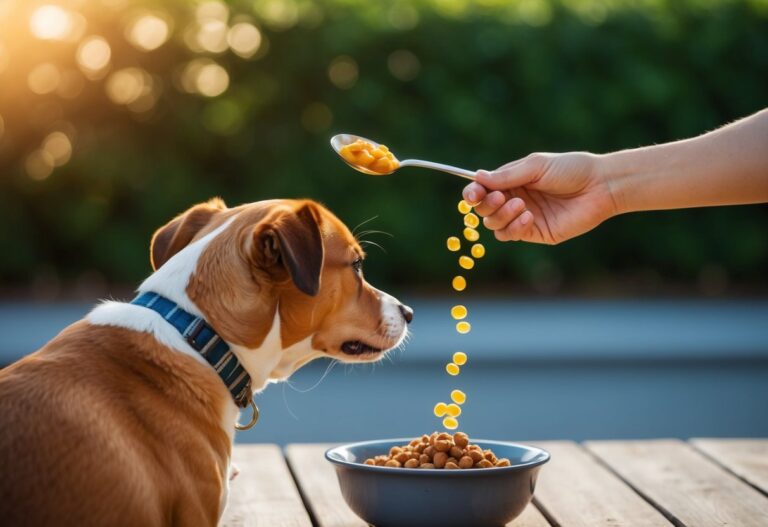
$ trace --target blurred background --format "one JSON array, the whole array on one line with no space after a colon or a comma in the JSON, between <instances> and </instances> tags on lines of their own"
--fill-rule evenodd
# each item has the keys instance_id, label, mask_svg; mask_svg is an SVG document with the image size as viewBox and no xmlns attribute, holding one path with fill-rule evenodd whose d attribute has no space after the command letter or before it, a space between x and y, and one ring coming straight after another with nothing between
<instances>
[{"instance_id":1,"label":"blurred background","mask_svg":"<svg viewBox=\"0 0 768 527\"><path fill-rule=\"evenodd\" d=\"M321 362L306 367L288 384L270 386L260 397L262 424L239 438L244 441L326 441L420 434L439 426L430 409L456 386L469 393L461 428L473 435L525 439L768 434L768 207L756 206L635 214L613 219L589 234L555 247L498 243L483 232L487 254L469 274L469 288L458 297L448 285L456 270L454 254L445 251L445 238L459 233L462 220L456 210L463 181L410 168L384 179L352 173L330 150L327 139L336 132L354 132L388 144L400 158L417 157L469 168L492 168L534 151L610 151L697 135L768 106L768 0L424 0L375 2L363 0L141 1L113 0L7 0L0 2L0 245L0 366L33 351L104 297L126 298L149 271L148 246L153 230L191 205L217 195L231 205L274 197L309 197L323 202L351 227L363 222L383 251L371 246L365 270L368 280L415 307L412 344L379 366L352 367ZM460 298L469 309L474 332L462 337L454 332L447 309ZM471 356L460 377L448 378L442 366L458 348Z\"/></svg>"}]
</instances>

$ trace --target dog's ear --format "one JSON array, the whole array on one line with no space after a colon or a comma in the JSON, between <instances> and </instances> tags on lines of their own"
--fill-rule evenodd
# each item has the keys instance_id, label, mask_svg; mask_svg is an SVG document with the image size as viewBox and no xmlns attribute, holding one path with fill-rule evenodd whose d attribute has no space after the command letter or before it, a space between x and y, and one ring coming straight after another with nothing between
<instances>
[{"instance_id":1,"label":"dog's ear","mask_svg":"<svg viewBox=\"0 0 768 527\"><path fill-rule=\"evenodd\" d=\"M150 248L150 258L153 269L157 270L170 258L190 243L196 234L211 221L216 214L227 209L225 204L220 198L213 198L207 202L196 205L178 216L156 231L152 238Z\"/></svg>"},{"instance_id":2,"label":"dog's ear","mask_svg":"<svg viewBox=\"0 0 768 527\"><path fill-rule=\"evenodd\" d=\"M298 289L308 295L315 296L319 291L324 252L320 227L320 216L315 204L307 202L294 212L285 214L272 221L262 224L255 228L253 235L253 257L255 262L277 280L290 278Z\"/></svg>"}]
</instances>

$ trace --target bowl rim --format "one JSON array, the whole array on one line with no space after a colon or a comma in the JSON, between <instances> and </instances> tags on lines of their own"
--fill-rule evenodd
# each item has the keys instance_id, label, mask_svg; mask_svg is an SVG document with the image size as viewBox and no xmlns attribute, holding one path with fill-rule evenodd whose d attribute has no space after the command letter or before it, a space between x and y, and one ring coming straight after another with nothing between
<instances>
[{"instance_id":1,"label":"bowl rim","mask_svg":"<svg viewBox=\"0 0 768 527\"><path fill-rule=\"evenodd\" d=\"M334 465L343 466L386 474L429 475L442 474L448 477L457 477L482 474L500 474L525 470L542 465L550 460L551 454L547 451L539 447L513 442L495 440L475 439L472 443L482 443L507 447L518 447L528 450L533 450L543 454L543 458L537 460L505 467L475 468L455 470L410 468L400 467L386 467L348 461L331 457L333 453L341 450L376 445L376 444L396 442L408 443L414 438L395 438L391 439L384 439L364 441L337 445L326 450L325 458Z\"/></svg>"}]
</instances>

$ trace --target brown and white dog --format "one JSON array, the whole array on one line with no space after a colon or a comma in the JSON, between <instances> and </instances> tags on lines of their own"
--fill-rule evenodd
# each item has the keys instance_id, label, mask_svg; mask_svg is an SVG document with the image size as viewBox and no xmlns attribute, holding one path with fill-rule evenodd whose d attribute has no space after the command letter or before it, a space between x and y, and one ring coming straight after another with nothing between
<instances>
[{"instance_id":1,"label":"brown and white dog","mask_svg":"<svg viewBox=\"0 0 768 527\"><path fill-rule=\"evenodd\" d=\"M232 441L239 409L218 374L164 317L144 306L110 301L97 306L85 319L72 324L39 351L0 371L0 524L12 526L108 526L216 526L227 500ZM330 357L349 362L375 361L403 340L413 312L394 298L368 285L361 274L363 251L347 227L326 208L307 200L272 200L229 208L218 198L191 208L154 233L150 259L155 271L138 289L161 294L188 312L205 319L226 342L250 376L254 392L286 377L316 357Z\"/></svg>"}]
</instances>

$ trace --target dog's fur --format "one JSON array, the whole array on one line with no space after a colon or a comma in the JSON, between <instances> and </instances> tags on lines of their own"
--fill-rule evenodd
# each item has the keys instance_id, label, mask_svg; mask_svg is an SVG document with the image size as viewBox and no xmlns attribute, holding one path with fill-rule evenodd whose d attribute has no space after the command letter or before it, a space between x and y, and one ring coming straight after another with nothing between
<instances>
[{"instance_id":1,"label":"dog's fur","mask_svg":"<svg viewBox=\"0 0 768 527\"><path fill-rule=\"evenodd\" d=\"M226 502L231 450L237 409L228 391L213 369L159 315L144 307L109 301L95 308L86 318L70 326L40 350L0 372L0 520L4 525L216 526ZM279 200L260 202L229 209L218 199L191 208L154 233L151 248L152 274L138 290L162 293L188 311L205 318L231 347L250 375L255 392L287 376L316 357L330 357L346 361L372 361L402 341L412 312L393 298L369 286L352 264L364 254L351 232L330 211L311 201ZM363 354L351 354L345 344L358 340L368 345Z\"/></svg>"}]
</instances>

